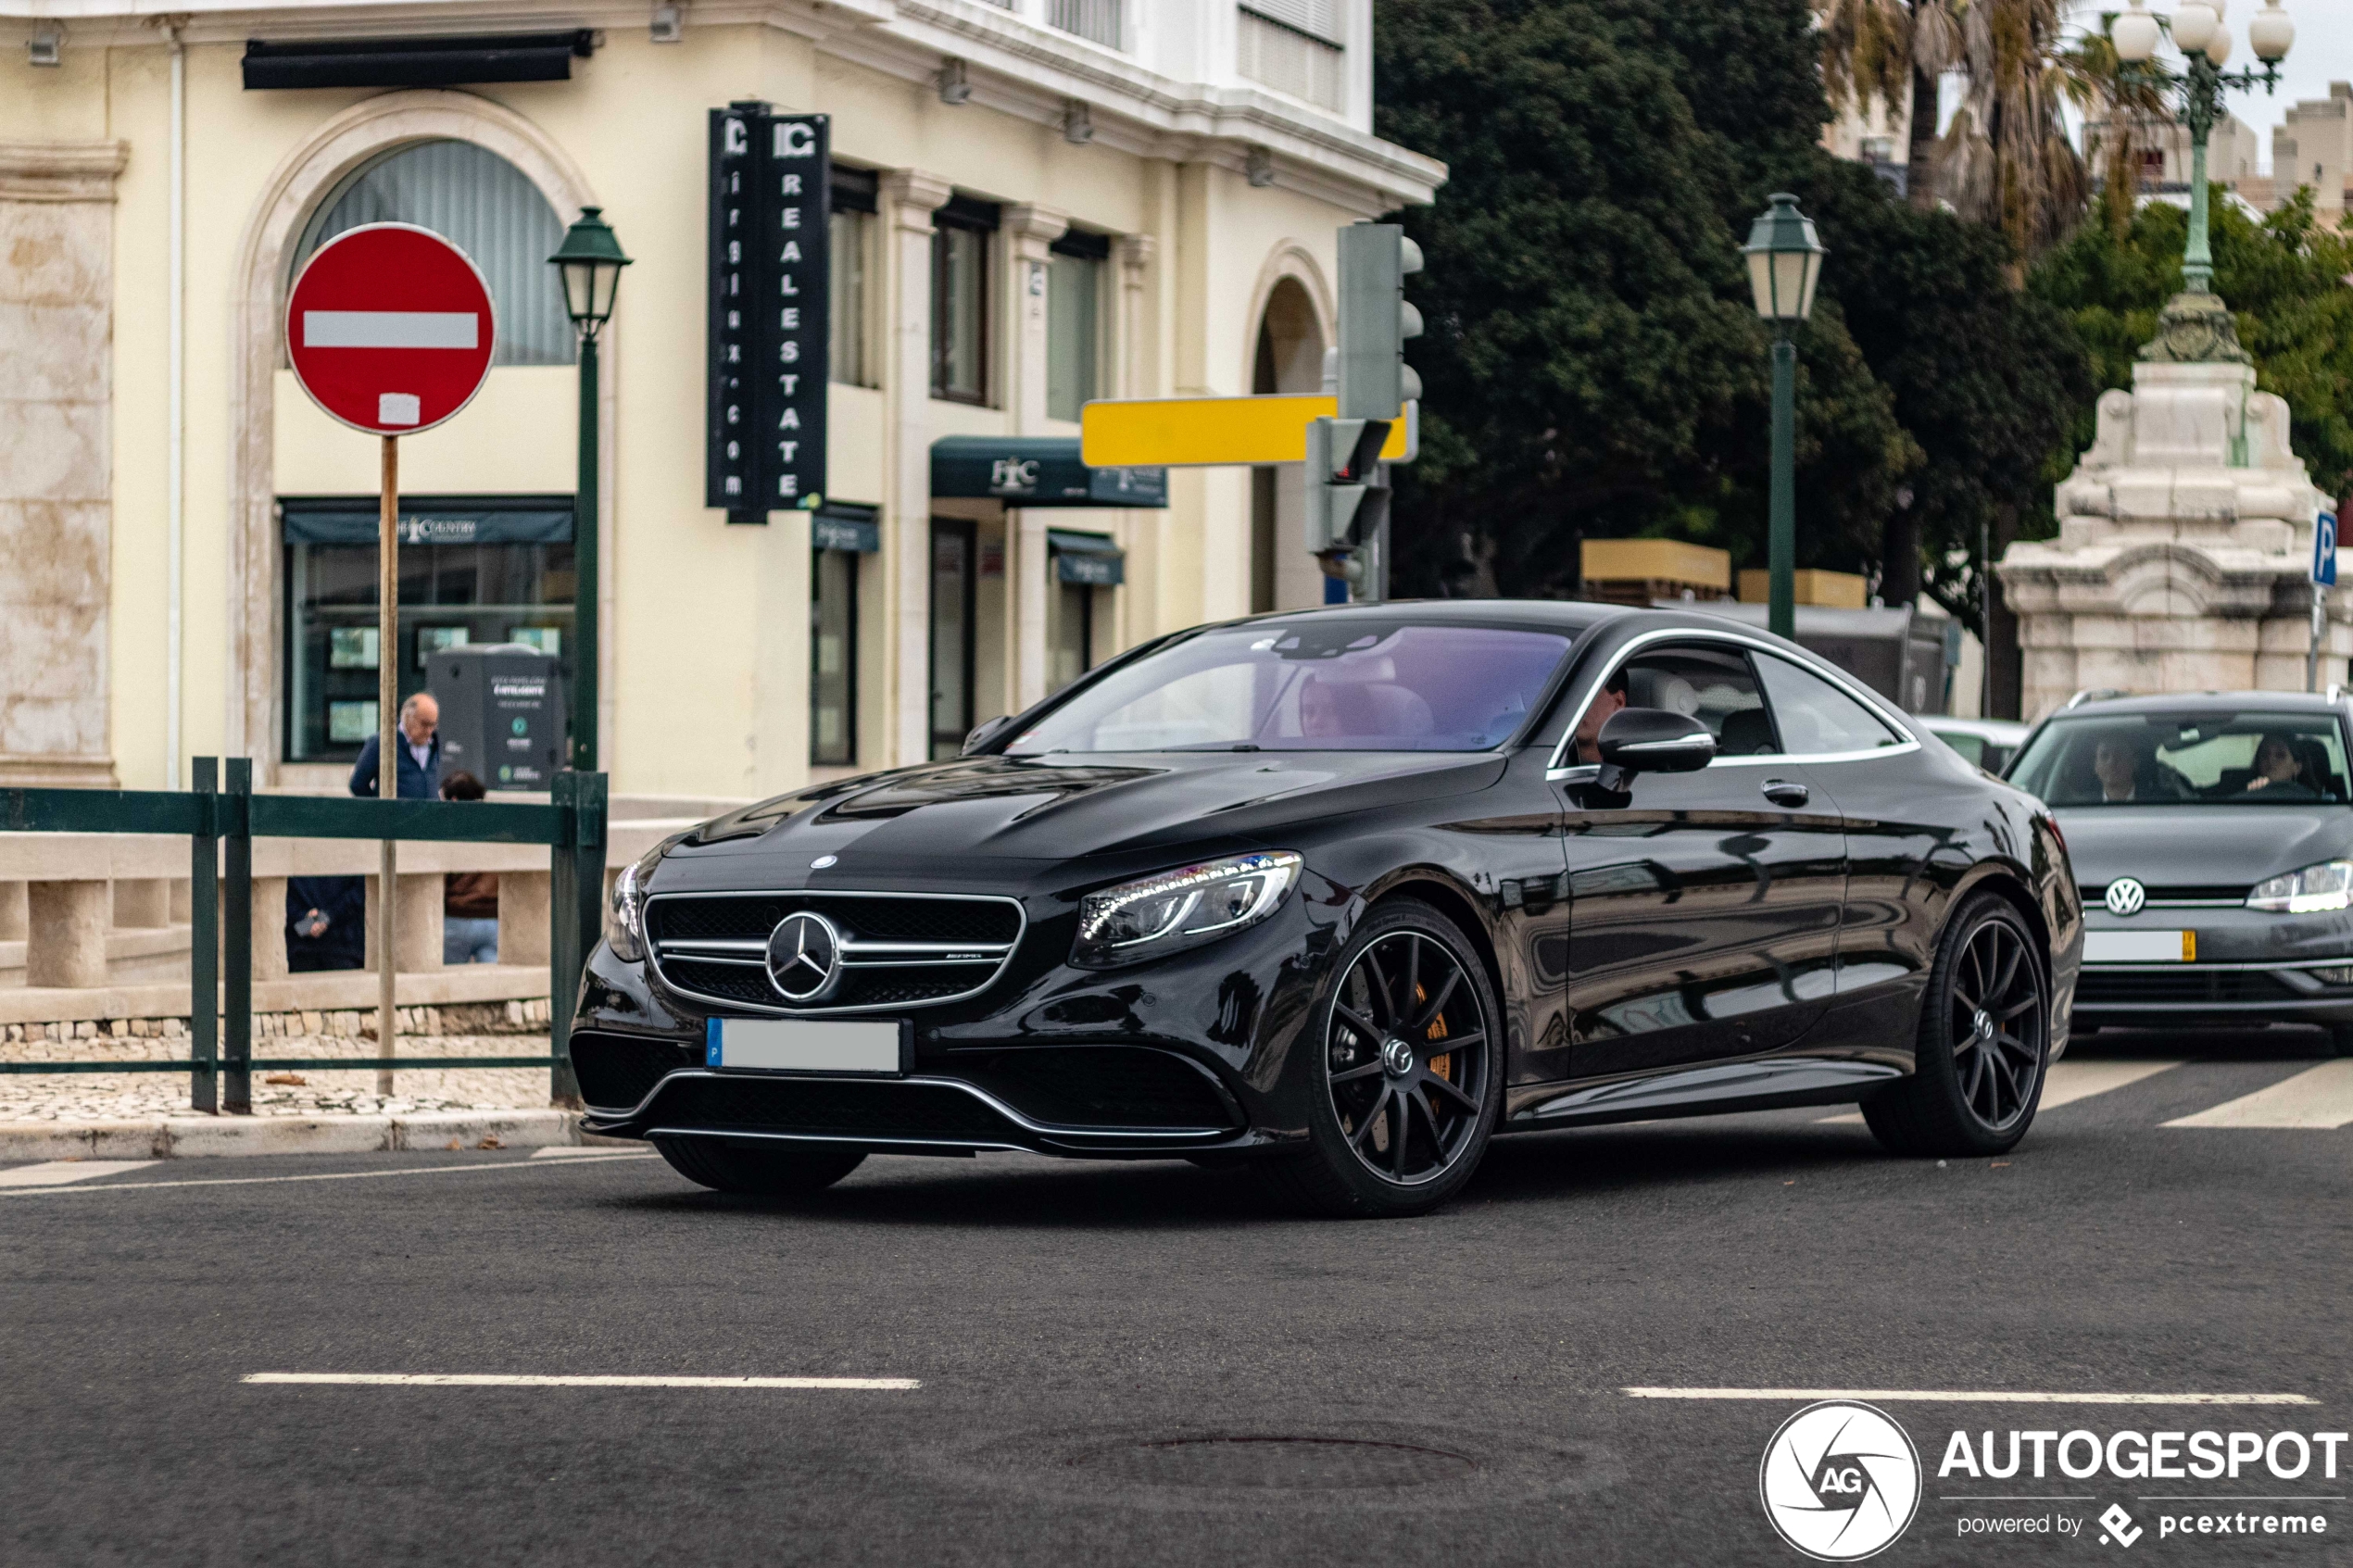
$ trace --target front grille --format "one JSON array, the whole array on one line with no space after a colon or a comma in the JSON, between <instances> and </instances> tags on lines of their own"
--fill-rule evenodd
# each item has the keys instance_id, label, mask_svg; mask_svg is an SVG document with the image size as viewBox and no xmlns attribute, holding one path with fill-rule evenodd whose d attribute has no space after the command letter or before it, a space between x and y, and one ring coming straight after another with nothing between
<instances>
[{"instance_id":1,"label":"front grille","mask_svg":"<svg viewBox=\"0 0 2353 1568\"><path fill-rule=\"evenodd\" d=\"M2300 996L2272 974L2260 971L2200 970L2187 966L2180 970L2108 972L2089 966L2080 972L2075 995L2077 1007L2124 1006L2153 1003L2257 1003L2292 999Z\"/></svg>"},{"instance_id":2,"label":"front grille","mask_svg":"<svg viewBox=\"0 0 2353 1568\"><path fill-rule=\"evenodd\" d=\"M960 1090L931 1085L876 1082L718 1076L677 1079L662 1090L644 1119L658 1127L691 1130L795 1133L887 1140L970 1139L1002 1141L1012 1128L981 1101Z\"/></svg>"},{"instance_id":3,"label":"front grille","mask_svg":"<svg viewBox=\"0 0 2353 1568\"><path fill-rule=\"evenodd\" d=\"M1013 1049L955 1063L953 1074L976 1084L1036 1122L1062 1126L1223 1130L1239 1124L1237 1110L1208 1075L1169 1052L1144 1047L1101 1046Z\"/></svg>"},{"instance_id":4,"label":"front grille","mask_svg":"<svg viewBox=\"0 0 2353 1568\"><path fill-rule=\"evenodd\" d=\"M2146 897L2152 901L2182 900L2221 903L2243 903L2251 890L2252 884L2145 884ZM2095 884L2082 884L2078 889L2086 904L2100 904L2104 899L2108 883Z\"/></svg>"},{"instance_id":5,"label":"front grille","mask_svg":"<svg viewBox=\"0 0 2353 1568\"><path fill-rule=\"evenodd\" d=\"M691 1044L584 1032L572 1035L570 1053L584 1100L591 1107L613 1110L625 1110L637 1105L667 1073L701 1064L702 1049Z\"/></svg>"},{"instance_id":6,"label":"front grille","mask_svg":"<svg viewBox=\"0 0 2353 1568\"><path fill-rule=\"evenodd\" d=\"M1017 901L1001 897L812 892L738 895L662 895L649 900L646 915L656 967L665 983L681 991L725 1006L808 1013L842 1013L926 1006L978 994L1008 966L1025 928L1026 916ZM842 971L832 993L817 1005L794 1006L774 988L766 968L763 946L779 922L800 909L821 913L840 932Z\"/></svg>"}]
</instances>

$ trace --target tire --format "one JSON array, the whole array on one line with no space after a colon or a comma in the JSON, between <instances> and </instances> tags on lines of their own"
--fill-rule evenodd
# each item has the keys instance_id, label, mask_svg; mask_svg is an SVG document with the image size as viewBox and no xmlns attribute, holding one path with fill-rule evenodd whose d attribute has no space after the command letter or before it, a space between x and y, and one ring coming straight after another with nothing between
<instances>
[{"instance_id":1,"label":"tire","mask_svg":"<svg viewBox=\"0 0 2353 1568\"><path fill-rule=\"evenodd\" d=\"M676 1173L703 1186L729 1194L774 1198L805 1196L835 1185L863 1161L865 1151L838 1146L755 1143L709 1138L655 1140L658 1150Z\"/></svg>"},{"instance_id":2,"label":"tire","mask_svg":"<svg viewBox=\"0 0 2353 1568\"><path fill-rule=\"evenodd\" d=\"M1863 1115L1879 1142L1894 1154L1926 1157L1975 1157L2007 1152L2022 1138L2034 1118L2048 1061L2051 1002L2046 956L2023 919L2009 903L1990 893L1966 899L1946 927L1922 1003L1913 1074L1863 1102Z\"/></svg>"},{"instance_id":3,"label":"tire","mask_svg":"<svg viewBox=\"0 0 2353 1568\"><path fill-rule=\"evenodd\" d=\"M2353 1056L2353 1024L2334 1024L2329 1027L2331 1046L2334 1055L2340 1057Z\"/></svg>"},{"instance_id":4,"label":"tire","mask_svg":"<svg viewBox=\"0 0 2353 1568\"><path fill-rule=\"evenodd\" d=\"M1488 1147L1502 1104L1504 1038L1500 1005L1478 951L1455 923L1426 903L1401 897L1375 907L1334 961L1331 992L1317 1004L1308 1034L1309 1149L1267 1166L1270 1189L1288 1205L1331 1217L1391 1218L1425 1214L1453 1198L1470 1178Z\"/></svg>"}]
</instances>

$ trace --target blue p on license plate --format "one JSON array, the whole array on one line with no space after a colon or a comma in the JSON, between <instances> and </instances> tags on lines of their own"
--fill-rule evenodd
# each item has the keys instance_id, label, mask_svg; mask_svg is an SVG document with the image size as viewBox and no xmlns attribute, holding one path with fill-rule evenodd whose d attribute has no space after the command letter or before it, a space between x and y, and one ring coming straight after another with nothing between
<instances>
[{"instance_id":1,"label":"blue p on license plate","mask_svg":"<svg viewBox=\"0 0 2353 1568\"><path fill-rule=\"evenodd\" d=\"M900 1022L711 1018L707 1024L707 1065L713 1068L821 1073L900 1074L902 1071Z\"/></svg>"}]
</instances>

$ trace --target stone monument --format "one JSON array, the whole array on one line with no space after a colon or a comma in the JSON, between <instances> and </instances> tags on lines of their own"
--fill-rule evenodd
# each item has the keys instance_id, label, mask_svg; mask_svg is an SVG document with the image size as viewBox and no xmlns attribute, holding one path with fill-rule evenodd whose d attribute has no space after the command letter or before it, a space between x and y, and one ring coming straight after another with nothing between
<instances>
[{"instance_id":1,"label":"stone monument","mask_svg":"<svg viewBox=\"0 0 2353 1568\"><path fill-rule=\"evenodd\" d=\"M2057 491L2057 539L2014 544L1995 568L2019 622L2022 657L2021 716L2032 720L2087 687L2153 693L2219 689L2304 690L2311 617L2309 570L2317 512L2329 506L2289 445L2289 408L2278 395L2256 391L2256 371L2221 297L2197 286L2173 296L2134 369L2133 390L2111 389L2098 399L2096 439ZM2353 643L2353 606L2331 603L2317 683L2342 682Z\"/></svg>"}]
</instances>

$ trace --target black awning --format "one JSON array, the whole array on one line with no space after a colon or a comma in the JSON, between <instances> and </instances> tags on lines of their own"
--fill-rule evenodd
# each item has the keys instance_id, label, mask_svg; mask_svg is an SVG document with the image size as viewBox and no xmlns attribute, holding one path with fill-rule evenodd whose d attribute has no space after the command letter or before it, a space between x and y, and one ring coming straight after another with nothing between
<instances>
[{"instance_id":1,"label":"black awning","mask_svg":"<svg viewBox=\"0 0 2353 1568\"><path fill-rule=\"evenodd\" d=\"M1165 468L1088 469L1080 458L1080 441L1075 437L998 437L953 436L937 439L932 445L931 495L936 498L993 498L1021 508L1165 508L1167 502Z\"/></svg>"},{"instance_id":2,"label":"black awning","mask_svg":"<svg viewBox=\"0 0 2353 1568\"><path fill-rule=\"evenodd\" d=\"M340 87L436 87L500 82L570 80L571 60L593 55L595 33L588 29L537 33L280 41L249 40L243 60L243 86L247 90Z\"/></svg>"},{"instance_id":3,"label":"black awning","mask_svg":"<svg viewBox=\"0 0 2353 1568\"><path fill-rule=\"evenodd\" d=\"M829 501L809 515L812 547L859 553L875 553L880 550L879 508Z\"/></svg>"},{"instance_id":4,"label":"black awning","mask_svg":"<svg viewBox=\"0 0 2353 1568\"><path fill-rule=\"evenodd\" d=\"M570 495L425 496L401 497L399 525L402 545L566 544L573 539L574 502ZM278 500L285 543L373 547L379 535L379 503L375 496L290 496Z\"/></svg>"},{"instance_id":5,"label":"black awning","mask_svg":"<svg viewBox=\"0 0 2353 1568\"><path fill-rule=\"evenodd\" d=\"M1119 585L1124 580L1124 553L1114 541L1104 535L1050 529L1047 535L1050 551L1054 558L1056 577L1060 582L1101 586Z\"/></svg>"}]
</instances>

